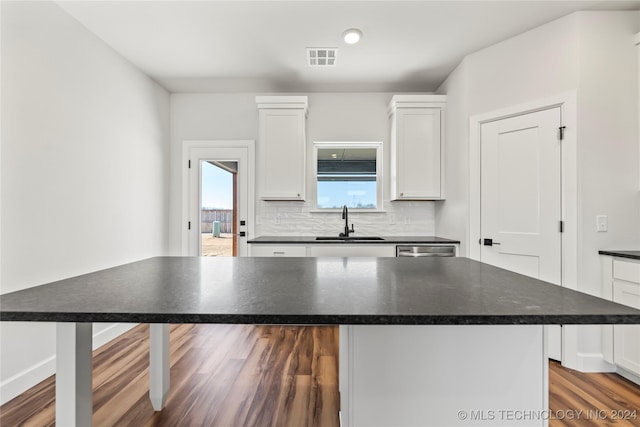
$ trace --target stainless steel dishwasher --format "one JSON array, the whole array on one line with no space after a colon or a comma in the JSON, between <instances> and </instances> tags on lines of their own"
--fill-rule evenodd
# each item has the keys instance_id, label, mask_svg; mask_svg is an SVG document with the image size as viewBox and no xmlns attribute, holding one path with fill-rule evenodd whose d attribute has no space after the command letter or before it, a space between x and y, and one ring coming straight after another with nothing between
<instances>
[{"instance_id":1,"label":"stainless steel dishwasher","mask_svg":"<svg viewBox=\"0 0 640 427\"><path fill-rule=\"evenodd\" d=\"M396 257L413 257L417 258L422 257L456 257L456 249L455 245L398 245L396 248Z\"/></svg>"}]
</instances>

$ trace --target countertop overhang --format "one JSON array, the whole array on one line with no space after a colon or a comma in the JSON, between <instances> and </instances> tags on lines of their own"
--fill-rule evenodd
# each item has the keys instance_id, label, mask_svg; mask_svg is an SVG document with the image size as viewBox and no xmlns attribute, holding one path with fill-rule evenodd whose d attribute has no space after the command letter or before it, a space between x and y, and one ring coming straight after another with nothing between
<instances>
[{"instance_id":1,"label":"countertop overhang","mask_svg":"<svg viewBox=\"0 0 640 427\"><path fill-rule=\"evenodd\" d=\"M187 323L314 324L473 325L488 324L604 324L617 323L640 324L640 310L607 301L465 258L296 258L156 257L3 295L0 299L0 320L5 321Z\"/></svg>"},{"instance_id":2,"label":"countertop overhang","mask_svg":"<svg viewBox=\"0 0 640 427\"><path fill-rule=\"evenodd\" d=\"M378 245L383 244L459 244L459 241L435 236L380 236L384 240L357 240L359 236L355 233L352 237L353 240L316 240L316 236L262 236L248 241L249 244L346 244L374 244ZM328 233L322 236L331 236Z\"/></svg>"}]
</instances>

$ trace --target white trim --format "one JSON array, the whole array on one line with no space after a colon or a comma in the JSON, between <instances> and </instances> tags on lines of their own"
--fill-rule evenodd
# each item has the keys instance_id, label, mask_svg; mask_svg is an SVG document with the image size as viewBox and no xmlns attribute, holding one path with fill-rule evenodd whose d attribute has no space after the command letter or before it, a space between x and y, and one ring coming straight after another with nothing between
<instances>
[{"instance_id":1,"label":"white trim","mask_svg":"<svg viewBox=\"0 0 640 427\"><path fill-rule=\"evenodd\" d=\"M542 353L540 358L542 363L543 379L543 387L542 406L545 410L549 408L549 361L549 340L547 336L549 329L544 325L540 325L542 329ZM546 420L543 424L544 427L548 427L548 423Z\"/></svg>"},{"instance_id":2,"label":"white trim","mask_svg":"<svg viewBox=\"0 0 640 427\"><path fill-rule=\"evenodd\" d=\"M55 373L56 360L56 356L52 355L0 383L0 405L3 405ZM93 350L98 348L121 335L136 326L138 324L132 324L116 323L93 335Z\"/></svg>"},{"instance_id":3,"label":"white trim","mask_svg":"<svg viewBox=\"0 0 640 427\"><path fill-rule=\"evenodd\" d=\"M247 211L247 235L248 239L254 238L255 222L255 185L256 181L255 174L255 140L184 140L182 147L181 167L182 179L182 197L181 210L182 210L180 227L181 233L181 252L184 256L189 254L189 234L185 225L189 220L189 171L186 165L189 159L190 150L197 148L226 149L231 149L246 148L248 153L247 175L248 183L248 193L247 198L248 202Z\"/></svg>"},{"instance_id":4,"label":"white trim","mask_svg":"<svg viewBox=\"0 0 640 427\"><path fill-rule=\"evenodd\" d=\"M93 343L92 350L95 350L128 331L138 325L137 323L116 323L93 335Z\"/></svg>"},{"instance_id":5,"label":"white trim","mask_svg":"<svg viewBox=\"0 0 640 427\"><path fill-rule=\"evenodd\" d=\"M0 384L0 406L6 403L55 373L55 364L56 360L55 355L47 358L7 379Z\"/></svg>"},{"instance_id":6,"label":"white trim","mask_svg":"<svg viewBox=\"0 0 640 427\"><path fill-rule=\"evenodd\" d=\"M388 105L388 115L391 116L397 108L446 108L447 95L425 94L419 95L394 95Z\"/></svg>"},{"instance_id":7,"label":"white trim","mask_svg":"<svg viewBox=\"0 0 640 427\"><path fill-rule=\"evenodd\" d=\"M308 100L307 96L283 96L276 95L272 96L256 96L255 99L258 109L279 109L277 108L286 109L300 109L304 110L305 117L308 112Z\"/></svg>"},{"instance_id":8,"label":"white trim","mask_svg":"<svg viewBox=\"0 0 640 427\"><path fill-rule=\"evenodd\" d=\"M640 376L637 375L622 368L618 367L616 371L615 372L619 375L639 385L640 385Z\"/></svg>"},{"instance_id":9,"label":"white trim","mask_svg":"<svg viewBox=\"0 0 640 427\"><path fill-rule=\"evenodd\" d=\"M581 372L593 373L616 372L616 365L606 362L602 353L582 353L578 352L576 355L576 362L575 369Z\"/></svg>"},{"instance_id":10,"label":"white trim","mask_svg":"<svg viewBox=\"0 0 640 427\"><path fill-rule=\"evenodd\" d=\"M562 126L566 126L562 146L562 219L564 223L564 232L562 236L562 271L561 286L572 289L577 289L579 266L579 226L580 220L578 206L579 183L577 161L578 154L577 145L577 96L575 91L569 91L555 96L476 115L470 117L469 143L469 233L467 237L469 258L480 260L480 247L477 243L480 238L480 154L481 124L557 107L561 108ZM576 328L562 327L562 365L572 367L577 365L578 343Z\"/></svg>"}]
</instances>

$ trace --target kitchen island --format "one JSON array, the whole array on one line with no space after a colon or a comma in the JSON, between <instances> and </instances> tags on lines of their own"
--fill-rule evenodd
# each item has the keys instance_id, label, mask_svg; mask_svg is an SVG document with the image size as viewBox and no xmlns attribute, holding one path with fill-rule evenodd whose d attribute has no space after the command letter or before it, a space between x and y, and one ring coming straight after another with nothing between
<instances>
[{"instance_id":1,"label":"kitchen island","mask_svg":"<svg viewBox=\"0 0 640 427\"><path fill-rule=\"evenodd\" d=\"M542 324L640 324L640 311L464 258L443 258L420 260L401 258L236 258L158 257L3 295L0 304L1 321L30 321L57 322L56 425L87 426L91 423L91 322L140 322L151 323L150 396L156 410L161 410L169 388L168 323L340 324L341 359L339 363L342 425L545 425L547 404L547 364Z\"/></svg>"}]
</instances>

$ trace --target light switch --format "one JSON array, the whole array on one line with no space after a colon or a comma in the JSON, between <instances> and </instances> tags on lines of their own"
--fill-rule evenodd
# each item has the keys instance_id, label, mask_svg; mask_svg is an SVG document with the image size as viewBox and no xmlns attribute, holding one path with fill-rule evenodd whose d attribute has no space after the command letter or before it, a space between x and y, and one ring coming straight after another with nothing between
<instances>
[{"instance_id":1,"label":"light switch","mask_svg":"<svg viewBox=\"0 0 640 427\"><path fill-rule=\"evenodd\" d=\"M597 215L596 218L597 232L607 232L608 230L608 216L606 215Z\"/></svg>"}]
</instances>

